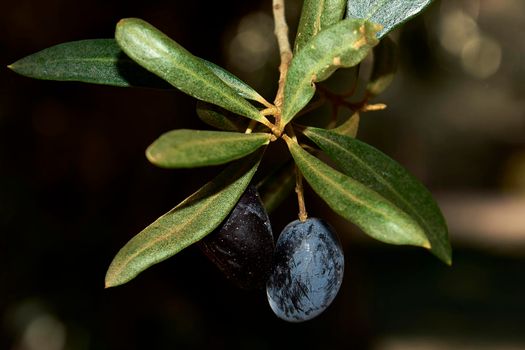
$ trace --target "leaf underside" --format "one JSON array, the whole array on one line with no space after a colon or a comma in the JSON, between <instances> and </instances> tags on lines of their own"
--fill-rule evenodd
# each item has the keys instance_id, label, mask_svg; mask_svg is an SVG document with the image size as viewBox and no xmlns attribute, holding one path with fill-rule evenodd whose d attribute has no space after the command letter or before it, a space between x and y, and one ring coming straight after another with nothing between
<instances>
[{"instance_id":1,"label":"leaf underside","mask_svg":"<svg viewBox=\"0 0 525 350\"><path fill-rule=\"evenodd\" d=\"M331 131L317 128L308 128L303 132L306 136L318 145L336 164L346 175L358 181L388 200L410 216L423 230L431 245L431 252L446 263L451 265L451 250L446 223L440 210L429 191L413 176L398 163L383 153L373 147L351 137L340 135Z\"/></svg>"},{"instance_id":2,"label":"leaf underside","mask_svg":"<svg viewBox=\"0 0 525 350\"><path fill-rule=\"evenodd\" d=\"M177 129L168 132L162 135L147 148L146 153L147 158L153 164L165 168L188 168L223 164L243 157L255 151L260 147L269 143L271 135L264 133L255 133L247 134L236 132Z\"/></svg>"},{"instance_id":3,"label":"leaf underside","mask_svg":"<svg viewBox=\"0 0 525 350\"><path fill-rule=\"evenodd\" d=\"M427 7L433 0L348 0L346 18L363 19L383 25L383 29L378 32L379 39L398 26L415 16Z\"/></svg>"},{"instance_id":4,"label":"leaf underside","mask_svg":"<svg viewBox=\"0 0 525 350\"><path fill-rule=\"evenodd\" d=\"M287 140L289 149L298 167L306 180L317 194L339 215L360 227L366 234L378 240L392 244L402 244L420 246L428 248L430 245L424 233L418 224L403 211L386 199L361 183L335 170L307 152L294 141Z\"/></svg>"},{"instance_id":5,"label":"leaf underside","mask_svg":"<svg viewBox=\"0 0 525 350\"><path fill-rule=\"evenodd\" d=\"M145 269L170 257L209 234L216 228L231 211L250 182L259 164L263 152L262 150L231 164L215 178L167 213L159 218L130 240L118 253L113 260L106 274L106 288L123 284L134 278Z\"/></svg>"}]
</instances>

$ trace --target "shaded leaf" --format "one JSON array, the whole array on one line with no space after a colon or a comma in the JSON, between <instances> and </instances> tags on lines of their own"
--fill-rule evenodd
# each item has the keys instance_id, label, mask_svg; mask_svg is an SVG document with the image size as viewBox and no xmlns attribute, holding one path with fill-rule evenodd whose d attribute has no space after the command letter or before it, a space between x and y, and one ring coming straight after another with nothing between
<instances>
[{"instance_id":1,"label":"shaded leaf","mask_svg":"<svg viewBox=\"0 0 525 350\"><path fill-rule=\"evenodd\" d=\"M162 78L180 90L198 99L215 104L240 115L256 120L266 125L271 124L258 110L212 72L202 60L194 56L177 43L148 23L142 20L134 18L122 19L117 25L115 36L118 43L126 54L143 67Z\"/></svg>"},{"instance_id":2,"label":"shaded leaf","mask_svg":"<svg viewBox=\"0 0 525 350\"><path fill-rule=\"evenodd\" d=\"M223 109L219 107L205 102L199 101L196 108L197 114L202 121L207 124L220 130L229 131L244 132L248 126L247 119L241 117Z\"/></svg>"},{"instance_id":3,"label":"shaded leaf","mask_svg":"<svg viewBox=\"0 0 525 350\"><path fill-rule=\"evenodd\" d=\"M316 193L338 214L360 227L365 233L378 240L392 244L403 244L419 246L429 248L430 245L422 229L413 219L391 202L363 184L335 170L307 152L293 140L285 138L291 153L297 165L305 178Z\"/></svg>"},{"instance_id":4,"label":"shaded leaf","mask_svg":"<svg viewBox=\"0 0 525 350\"><path fill-rule=\"evenodd\" d=\"M378 95L386 89L391 83L397 70L398 60L396 44L388 37L384 37L380 42L373 50L373 66L370 78L366 88L366 92L369 97L373 97Z\"/></svg>"},{"instance_id":5,"label":"shaded leaf","mask_svg":"<svg viewBox=\"0 0 525 350\"><path fill-rule=\"evenodd\" d=\"M429 191L413 176L398 163L383 153L373 147L351 137L339 135L327 130L315 128L307 128L303 133L318 145L325 153L329 155L345 174L380 194L406 213L417 222L424 231L431 244L431 251L445 263L451 264L451 250L446 223L440 210Z\"/></svg>"},{"instance_id":6,"label":"shaded leaf","mask_svg":"<svg viewBox=\"0 0 525 350\"><path fill-rule=\"evenodd\" d=\"M257 186L262 201L268 213L272 212L288 197L295 187L295 177L294 164L292 161L288 161L274 171L261 181Z\"/></svg>"},{"instance_id":7,"label":"shaded leaf","mask_svg":"<svg viewBox=\"0 0 525 350\"><path fill-rule=\"evenodd\" d=\"M431 0L348 0L346 18L364 19L382 25L383 29L378 32L378 38L382 38L386 34L401 24L405 22L419 13L433 1Z\"/></svg>"},{"instance_id":8,"label":"shaded leaf","mask_svg":"<svg viewBox=\"0 0 525 350\"><path fill-rule=\"evenodd\" d=\"M236 132L194 130L180 129L170 131L162 135L147 148L146 153L147 158L153 164L165 168L187 168L203 166L223 164L243 157L253 152L263 145L268 144L272 135L264 133L253 133L247 134Z\"/></svg>"},{"instance_id":9,"label":"shaded leaf","mask_svg":"<svg viewBox=\"0 0 525 350\"><path fill-rule=\"evenodd\" d=\"M350 118L343 123L337 127L330 130L336 133L342 135L349 136L355 138L357 134L359 126L360 121L360 117L359 112L355 112Z\"/></svg>"},{"instance_id":10,"label":"shaded leaf","mask_svg":"<svg viewBox=\"0 0 525 350\"><path fill-rule=\"evenodd\" d=\"M257 168L262 155L262 151L229 165L223 172L174 208L159 218L130 240L118 253L113 260L106 274L106 288L123 284L134 278L145 269L170 257L204 237L215 229L231 211L250 182Z\"/></svg>"},{"instance_id":11,"label":"shaded leaf","mask_svg":"<svg viewBox=\"0 0 525 350\"><path fill-rule=\"evenodd\" d=\"M230 72L219 66L213 63L203 59L200 60L220 79L235 91L241 96L248 99L258 102L264 105L269 106L270 104L257 92L254 89L237 77Z\"/></svg>"},{"instance_id":12,"label":"shaded leaf","mask_svg":"<svg viewBox=\"0 0 525 350\"><path fill-rule=\"evenodd\" d=\"M172 88L169 84L140 66L124 54L114 39L94 39L69 42L53 46L23 58L10 65L9 68L19 74L36 79L66 81L74 81L123 87L136 86L158 88Z\"/></svg>"},{"instance_id":13,"label":"shaded leaf","mask_svg":"<svg viewBox=\"0 0 525 350\"><path fill-rule=\"evenodd\" d=\"M375 24L360 20L343 20L338 23L320 32L308 42L308 44L293 57L288 72L284 92L284 97L282 115L282 122L284 126L311 100L315 92L315 83L325 80L337 69L341 67L350 67L358 64L378 41L374 38L378 28Z\"/></svg>"},{"instance_id":14,"label":"shaded leaf","mask_svg":"<svg viewBox=\"0 0 525 350\"><path fill-rule=\"evenodd\" d=\"M294 46L294 52L299 51L312 37L316 35L322 30L340 21L343 17L347 0L304 0L296 37Z\"/></svg>"}]
</instances>

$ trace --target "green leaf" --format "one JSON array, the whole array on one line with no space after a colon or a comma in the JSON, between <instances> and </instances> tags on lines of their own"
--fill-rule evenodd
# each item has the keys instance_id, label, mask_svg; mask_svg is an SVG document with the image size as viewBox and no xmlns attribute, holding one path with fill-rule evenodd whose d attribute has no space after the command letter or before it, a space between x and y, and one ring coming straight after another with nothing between
<instances>
[{"instance_id":1,"label":"green leaf","mask_svg":"<svg viewBox=\"0 0 525 350\"><path fill-rule=\"evenodd\" d=\"M212 103L238 114L258 121L266 125L271 124L258 110L212 72L204 62L190 53L177 43L148 23L140 19L130 18L121 20L117 25L115 36L118 43L126 54L143 67L162 78L180 90L200 100Z\"/></svg>"},{"instance_id":2,"label":"green leaf","mask_svg":"<svg viewBox=\"0 0 525 350\"><path fill-rule=\"evenodd\" d=\"M384 28L378 32L378 38L380 38L401 24L405 22L419 13L430 4L433 0L348 0L346 18L362 19L381 24Z\"/></svg>"},{"instance_id":3,"label":"green leaf","mask_svg":"<svg viewBox=\"0 0 525 350\"><path fill-rule=\"evenodd\" d=\"M291 193L295 186L295 180L296 178L294 170L294 164L291 160L286 162L265 178L257 185L258 191L265 208L269 214L273 212L288 196Z\"/></svg>"},{"instance_id":4,"label":"green leaf","mask_svg":"<svg viewBox=\"0 0 525 350\"><path fill-rule=\"evenodd\" d=\"M188 168L223 164L243 157L255 151L260 147L270 142L271 135L266 133L255 133L247 134L235 132L217 131L209 131L180 129L170 131L162 135L147 148L146 155L149 161L154 165L165 168Z\"/></svg>"},{"instance_id":5,"label":"green leaf","mask_svg":"<svg viewBox=\"0 0 525 350\"><path fill-rule=\"evenodd\" d=\"M327 130L315 128L307 128L303 133L318 145L325 153L329 155L345 174L380 194L398 207L418 223L425 233L430 242L432 253L449 265L451 264L451 250L446 223L440 210L429 191L413 176L398 163L383 153L373 147L351 137L339 135Z\"/></svg>"},{"instance_id":6,"label":"green leaf","mask_svg":"<svg viewBox=\"0 0 525 350\"><path fill-rule=\"evenodd\" d=\"M298 52L308 41L322 30L340 21L343 17L347 0L304 0L302 10L295 42L294 52Z\"/></svg>"},{"instance_id":7,"label":"green leaf","mask_svg":"<svg viewBox=\"0 0 525 350\"><path fill-rule=\"evenodd\" d=\"M214 105L206 103L207 102L198 101L196 110L199 117L203 122L217 129L225 131L244 132L248 126L247 119L241 117Z\"/></svg>"},{"instance_id":8,"label":"green leaf","mask_svg":"<svg viewBox=\"0 0 525 350\"><path fill-rule=\"evenodd\" d=\"M320 32L307 43L292 59L288 72L285 85L282 115L282 124L286 125L311 99L316 91L314 83L325 80L337 69L341 67L350 67L358 64L378 42L374 35L379 28L374 24L360 20L343 20L338 23Z\"/></svg>"},{"instance_id":9,"label":"green leaf","mask_svg":"<svg viewBox=\"0 0 525 350\"><path fill-rule=\"evenodd\" d=\"M305 178L316 193L338 214L360 227L365 233L378 240L392 244L403 244L419 246L429 248L430 244L418 223L391 202L363 184L333 169L306 151L294 141L289 138L285 138L288 144L289 149L297 165Z\"/></svg>"},{"instance_id":10,"label":"green leaf","mask_svg":"<svg viewBox=\"0 0 525 350\"><path fill-rule=\"evenodd\" d=\"M123 284L134 278L145 269L170 257L192 244L198 241L214 230L231 211L250 182L257 168L262 155L262 151L229 165L221 174L171 210L159 218L130 240L118 253L113 260L106 274L106 288Z\"/></svg>"},{"instance_id":11,"label":"green leaf","mask_svg":"<svg viewBox=\"0 0 525 350\"><path fill-rule=\"evenodd\" d=\"M50 47L21 59L12 64L8 67L17 73L25 76L38 79L64 81L75 81L123 87L136 86L158 88L171 88L171 86L153 74L144 69L124 54L114 39L94 39L69 42L60 44Z\"/></svg>"},{"instance_id":12,"label":"green leaf","mask_svg":"<svg viewBox=\"0 0 525 350\"><path fill-rule=\"evenodd\" d=\"M359 126L360 120L359 112L355 112L350 118L343 123L337 127L331 130L333 132L342 135L349 136L353 138L355 138L357 134Z\"/></svg>"},{"instance_id":13,"label":"green leaf","mask_svg":"<svg viewBox=\"0 0 525 350\"><path fill-rule=\"evenodd\" d=\"M254 89L237 77L230 72L219 66L213 63L203 59L201 60L214 74L231 88L239 95L243 97L260 103L266 106L270 106L269 102L265 99L257 92Z\"/></svg>"},{"instance_id":14,"label":"green leaf","mask_svg":"<svg viewBox=\"0 0 525 350\"><path fill-rule=\"evenodd\" d=\"M391 83L397 70L398 60L396 44L388 37L384 37L380 42L373 50L373 66L370 78L366 88L366 94L370 97L375 97L384 91Z\"/></svg>"}]
</instances>

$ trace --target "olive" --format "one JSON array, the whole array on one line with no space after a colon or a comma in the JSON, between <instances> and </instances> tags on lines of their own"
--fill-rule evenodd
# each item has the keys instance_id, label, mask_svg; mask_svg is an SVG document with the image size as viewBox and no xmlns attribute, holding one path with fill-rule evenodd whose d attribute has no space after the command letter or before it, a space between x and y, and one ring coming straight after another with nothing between
<instances>
[{"instance_id":1,"label":"olive","mask_svg":"<svg viewBox=\"0 0 525 350\"><path fill-rule=\"evenodd\" d=\"M341 285L344 271L344 257L341 245L333 228L323 220L316 218L309 218L303 222L296 220L286 226L277 240L274 257L274 267L267 284L267 296L271 308L278 317L289 322L300 322L312 319L324 311L334 299Z\"/></svg>"},{"instance_id":2,"label":"olive","mask_svg":"<svg viewBox=\"0 0 525 350\"><path fill-rule=\"evenodd\" d=\"M224 274L230 280L239 287L245 289L259 289L264 288L272 268L273 253L275 245L269 217L263 205L255 186L250 185L243 194L234 208L222 225L199 242L199 246L205 254Z\"/></svg>"}]
</instances>

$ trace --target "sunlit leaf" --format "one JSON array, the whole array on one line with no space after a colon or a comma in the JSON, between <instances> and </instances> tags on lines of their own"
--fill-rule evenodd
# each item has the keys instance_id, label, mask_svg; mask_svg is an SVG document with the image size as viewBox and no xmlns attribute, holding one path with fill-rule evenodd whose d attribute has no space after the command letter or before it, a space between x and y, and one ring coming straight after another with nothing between
<instances>
[{"instance_id":1,"label":"sunlit leaf","mask_svg":"<svg viewBox=\"0 0 525 350\"><path fill-rule=\"evenodd\" d=\"M373 97L378 95L386 89L391 83L396 72L398 63L397 50L395 43L388 37L384 37L380 42L373 50L373 58L374 56L373 66L370 78L366 88L366 92L369 97Z\"/></svg>"},{"instance_id":2,"label":"sunlit leaf","mask_svg":"<svg viewBox=\"0 0 525 350\"><path fill-rule=\"evenodd\" d=\"M343 17L347 0L304 0L296 37L294 47L295 52L299 51L312 37L316 35L322 30L340 21Z\"/></svg>"},{"instance_id":3,"label":"sunlit leaf","mask_svg":"<svg viewBox=\"0 0 525 350\"><path fill-rule=\"evenodd\" d=\"M294 164L292 161L288 161L281 166L261 181L257 186L262 201L268 213L272 212L288 197L295 187L295 179Z\"/></svg>"},{"instance_id":4,"label":"sunlit leaf","mask_svg":"<svg viewBox=\"0 0 525 350\"><path fill-rule=\"evenodd\" d=\"M363 184L337 171L306 151L294 141L288 138L287 143L294 160L305 178L315 192L339 215L360 227L364 232L374 238L387 243L413 245L429 248L430 244L419 224L394 204Z\"/></svg>"},{"instance_id":5,"label":"sunlit leaf","mask_svg":"<svg viewBox=\"0 0 525 350\"><path fill-rule=\"evenodd\" d=\"M172 88L169 84L140 66L124 54L114 39L94 39L69 42L53 46L23 58L10 65L9 68L19 74L36 79L66 81L74 81L123 87L136 86L158 88Z\"/></svg>"},{"instance_id":6,"label":"sunlit leaf","mask_svg":"<svg viewBox=\"0 0 525 350\"><path fill-rule=\"evenodd\" d=\"M117 25L115 36L118 43L126 54L143 67L162 78L180 90L198 99L215 104L240 115L253 119L268 125L268 121L258 110L212 72L202 60L194 56L177 43L148 23L142 20L134 18L122 19Z\"/></svg>"},{"instance_id":7,"label":"sunlit leaf","mask_svg":"<svg viewBox=\"0 0 525 350\"><path fill-rule=\"evenodd\" d=\"M343 123L337 127L331 130L332 131L337 134L349 136L355 138L357 134L359 126L360 120L359 112L355 112L350 118Z\"/></svg>"},{"instance_id":8,"label":"sunlit leaf","mask_svg":"<svg viewBox=\"0 0 525 350\"><path fill-rule=\"evenodd\" d=\"M219 66L213 63L203 59L201 60L213 73L234 90L241 96L247 99L253 100L265 105L269 104L262 96L251 87L230 72Z\"/></svg>"},{"instance_id":9,"label":"sunlit leaf","mask_svg":"<svg viewBox=\"0 0 525 350\"><path fill-rule=\"evenodd\" d=\"M315 92L315 83L326 79L337 69L341 67L350 67L358 64L378 41L374 37L379 27L372 23L360 20L344 20L320 32L307 43L292 59L288 72L284 92L284 97L282 115L282 122L284 126L311 100Z\"/></svg>"},{"instance_id":10,"label":"sunlit leaf","mask_svg":"<svg viewBox=\"0 0 525 350\"><path fill-rule=\"evenodd\" d=\"M440 210L429 191L413 176L398 163L383 153L369 145L351 137L339 135L327 130L315 128L307 128L303 133L318 145L341 169L347 175L378 193L409 215L423 230L431 245L431 251L445 263L451 264L451 250L446 223Z\"/></svg>"},{"instance_id":11,"label":"sunlit leaf","mask_svg":"<svg viewBox=\"0 0 525 350\"><path fill-rule=\"evenodd\" d=\"M401 24L405 22L419 13L433 1L431 0L348 0L347 12L346 17L364 19L383 25L383 29L378 32L378 38L380 38Z\"/></svg>"},{"instance_id":12,"label":"sunlit leaf","mask_svg":"<svg viewBox=\"0 0 525 350\"><path fill-rule=\"evenodd\" d=\"M123 284L134 278L145 269L170 257L192 244L198 241L214 230L231 211L250 182L258 166L262 151L229 165L221 174L171 210L159 218L130 240L118 253L113 260L106 274L106 287L111 287Z\"/></svg>"},{"instance_id":13,"label":"sunlit leaf","mask_svg":"<svg viewBox=\"0 0 525 350\"><path fill-rule=\"evenodd\" d=\"M162 135L147 148L146 153L147 158L151 163L160 167L169 168L187 168L223 164L241 158L253 152L262 146L270 142L271 135L266 133L253 133L247 134L236 132L194 130L181 129L170 131Z\"/></svg>"}]
</instances>

